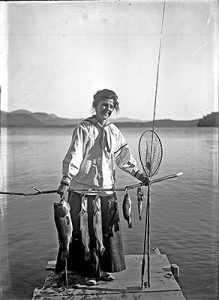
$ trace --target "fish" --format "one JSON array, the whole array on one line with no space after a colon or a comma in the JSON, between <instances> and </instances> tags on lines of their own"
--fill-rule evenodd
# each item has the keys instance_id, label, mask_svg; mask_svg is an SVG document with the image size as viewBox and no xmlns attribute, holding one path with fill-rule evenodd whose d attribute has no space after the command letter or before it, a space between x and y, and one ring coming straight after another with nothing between
<instances>
[{"instance_id":1,"label":"fish","mask_svg":"<svg viewBox=\"0 0 219 300\"><path fill-rule=\"evenodd\" d=\"M100 254L101 255L105 252L105 248L103 244L103 238L102 227L102 223L101 204L101 200L99 196L97 195L93 201L93 226L96 239L96 247Z\"/></svg>"},{"instance_id":2,"label":"fish","mask_svg":"<svg viewBox=\"0 0 219 300\"><path fill-rule=\"evenodd\" d=\"M124 197L123 204L123 215L125 220L127 220L128 224L128 228L132 228L131 212L131 199L127 191Z\"/></svg>"},{"instance_id":3,"label":"fish","mask_svg":"<svg viewBox=\"0 0 219 300\"><path fill-rule=\"evenodd\" d=\"M60 203L54 203L54 218L56 226L58 232L59 246L60 244L56 268L56 272L59 273L64 269L66 268L67 260L69 253L69 245L71 241L73 228L70 212L70 204L64 200L61 200Z\"/></svg>"},{"instance_id":4,"label":"fish","mask_svg":"<svg viewBox=\"0 0 219 300\"><path fill-rule=\"evenodd\" d=\"M141 217L142 212L143 198L143 192L142 187L138 187L137 190L137 198L138 208L139 220L142 220L142 215Z\"/></svg>"},{"instance_id":5,"label":"fish","mask_svg":"<svg viewBox=\"0 0 219 300\"><path fill-rule=\"evenodd\" d=\"M89 249L90 241L89 231L88 222L88 199L84 193L81 198L81 209L79 214L80 220L80 228L82 243L84 247L85 253L85 260L88 260L90 257L90 247Z\"/></svg>"},{"instance_id":6,"label":"fish","mask_svg":"<svg viewBox=\"0 0 219 300\"><path fill-rule=\"evenodd\" d=\"M119 212L118 205L116 199L111 199L108 203L108 223L107 225L108 229L105 233L104 235L107 237L113 236L113 227L115 232L119 231Z\"/></svg>"}]
</instances>

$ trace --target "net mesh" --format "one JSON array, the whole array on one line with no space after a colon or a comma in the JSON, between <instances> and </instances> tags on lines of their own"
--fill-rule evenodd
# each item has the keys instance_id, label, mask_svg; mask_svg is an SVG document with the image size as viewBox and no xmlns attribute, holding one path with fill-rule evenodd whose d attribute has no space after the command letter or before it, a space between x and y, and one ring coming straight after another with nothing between
<instances>
[{"instance_id":1,"label":"net mesh","mask_svg":"<svg viewBox=\"0 0 219 300\"><path fill-rule=\"evenodd\" d=\"M159 137L155 132L156 131L148 130L141 135L139 142L139 157L144 171L148 177L151 177L156 174L160 165L162 160L163 152L161 141Z\"/></svg>"}]
</instances>

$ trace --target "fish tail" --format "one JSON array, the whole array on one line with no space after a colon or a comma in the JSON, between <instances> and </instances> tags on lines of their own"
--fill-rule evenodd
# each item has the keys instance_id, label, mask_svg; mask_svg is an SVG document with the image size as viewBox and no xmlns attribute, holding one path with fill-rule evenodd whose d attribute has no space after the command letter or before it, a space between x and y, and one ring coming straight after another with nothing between
<instances>
[{"instance_id":1,"label":"fish tail","mask_svg":"<svg viewBox=\"0 0 219 300\"><path fill-rule=\"evenodd\" d=\"M103 255L105 251L105 246L104 248L103 244L100 250L100 254Z\"/></svg>"},{"instance_id":2,"label":"fish tail","mask_svg":"<svg viewBox=\"0 0 219 300\"><path fill-rule=\"evenodd\" d=\"M93 226L96 239L96 248L97 250L100 254L101 255L105 252L105 248L103 244L103 240L102 225L102 221L101 204L101 200L98 194L97 195L93 201L93 211L94 209L93 218Z\"/></svg>"},{"instance_id":3,"label":"fish tail","mask_svg":"<svg viewBox=\"0 0 219 300\"><path fill-rule=\"evenodd\" d=\"M102 255L103 255L105 251L105 247L104 247L103 243L98 240L97 243L97 249L101 256Z\"/></svg>"},{"instance_id":4,"label":"fish tail","mask_svg":"<svg viewBox=\"0 0 219 300\"><path fill-rule=\"evenodd\" d=\"M80 220L80 228L82 244L83 244L85 253L84 256L85 256L85 260L88 260L90 257L90 252L89 248L90 240L88 224L88 219L87 202L88 200L85 194L82 195L81 204L81 210L79 214Z\"/></svg>"},{"instance_id":5,"label":"fish tail","mask_svg":"<svg viewBox=\"0 0 219 300\"><path fill-rule=\"evenodd\" d=\"M91 256L89 248L87 249L85 249L85 253L84 257L85 261L86 261L90 260Z\"/></svg>"},{"instance_id":6,"label":"fish tail","mask_svg":"<svg viewBox=\"0 0 219 300\"><path fill-rule=\"evenodd\" d=\"M142 215L141 217L142 211L141 203L139 203L138 211L139 219L140 220L142 220Z\"/></svg>"},{"instance_id":7,"label":"fish tail","mask_svg":"<svg viewBox=\"0 0 219 300\"><path fill-rule=\"evenodd\" d=\"M60 259L63 261L68 258L69 254L69 248L64 248L62 244L60 244L60 251L61 249L60 254Z\"/></svg>"},{"instance_id":8,"label":"fish tail","mask_svg":"<svg viewBox=\"0 0 219 300\"><path fill-rule=\"evenodd\" d=\"M128 227L131 228L132 228L132 222L131 218L129 218L128 223Z\"/></svg>"}]
</instances>

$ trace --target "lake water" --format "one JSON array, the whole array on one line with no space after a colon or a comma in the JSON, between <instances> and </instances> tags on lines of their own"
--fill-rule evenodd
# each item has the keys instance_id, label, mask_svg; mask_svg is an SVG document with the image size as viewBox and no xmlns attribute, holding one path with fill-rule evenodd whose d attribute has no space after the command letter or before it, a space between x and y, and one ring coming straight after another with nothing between
<instances>
[{"instance_id":1,"label":"lake water","mask_svg":"<svg viewBox=\"0 0 219 300\"><path fill-rule=\"evenodd\" d=\"M157 246L161 252L166 253L171 263L176 263L180 269L180 284L187 299L209 300L218 299L218 157L218 130L214 128L158 128L156 131L160 137L163 145L164 155L158 173L154 178L183 171L184 176L153 185L151 199L151 247ZM48 261L56 258L58 246L57 234L53 218L53 203L60 200L57 194L49 194L30 197L16 196L1 196L1 225L0 230L1 238L0 251L1 255L0 294L3 299L30 299L35 286L42 286L45 276L45 267ZM72 132L72 128L1 128L1 190L21 192L35 192L31 187L35 186L42 190L52 190L57 188L61 175L61 163L70 142ZM126 254L142 254L143 244L144 221L138 221L136 190L131 191L133 228L129 230L121 214L124 241ZM122 130L131 148L134 156L138 162L138 141L143 129L127 128ZM117 170L117 187L138 182L129 175ZM124 193L119 192L120 210Z\"/></svg>"}]
</instances>

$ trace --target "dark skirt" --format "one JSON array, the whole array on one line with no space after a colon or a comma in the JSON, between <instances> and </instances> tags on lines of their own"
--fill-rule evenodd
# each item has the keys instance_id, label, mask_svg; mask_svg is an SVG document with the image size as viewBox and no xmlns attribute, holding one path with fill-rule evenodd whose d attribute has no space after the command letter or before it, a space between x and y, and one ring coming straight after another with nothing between
<instances>
[{"instance_id":1,"label":"dark skirt","mask_svg":"<svg viewBox=\"0 0 219 300\"><path fill-rule=\"evenodd\" d=\"M119 272L125 269L125 259L122 236L120 220L119 219L119 213L116 195L115 193L111 195L104 196L100 196L101 202L102 223L103 243L105 250L103 254L99 253L96 248L97 245L93 227L93 206L92 204L95 196L91 195L87 195L88 201L88 222L90 241L89 247L90 249L90 254L89 258L86 257L81 237L80 226L80 218L79 214L81 210L81 195L70 190L68 201L71 207L71 216L73 227L72 241L69 248L68 269L77 272L83 276L90 277L99 278L101 274L101 271L112 272ZM58 254L56 269L58 268L60 273L60 267L59 256Z\"/></svg>"}]
</instances>

